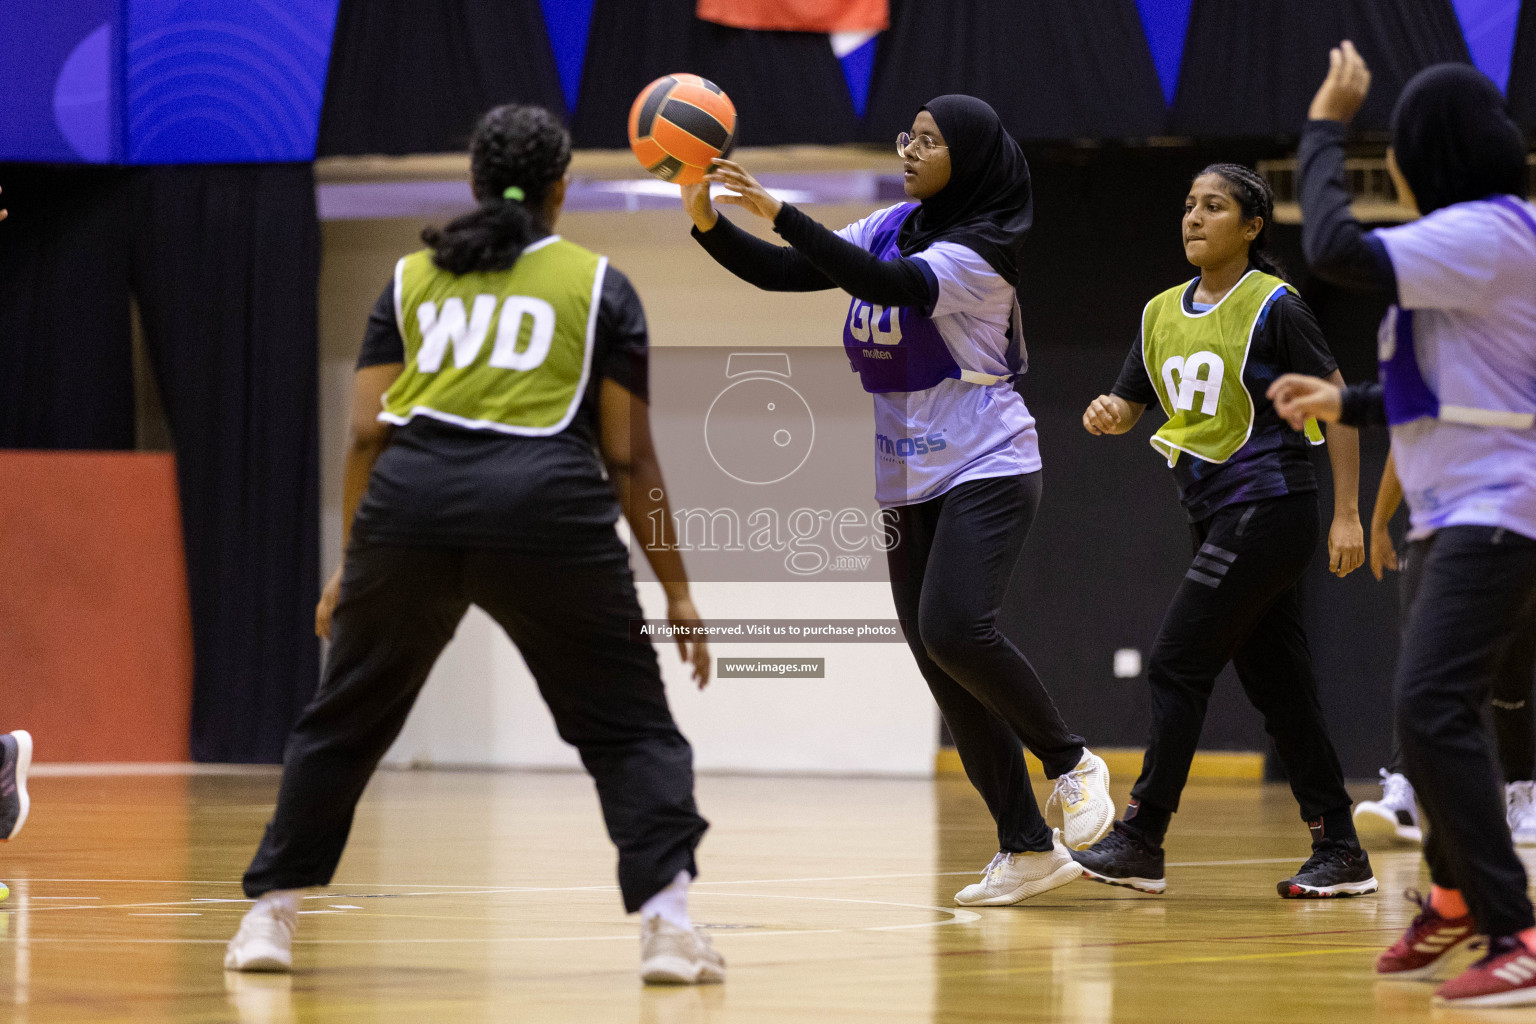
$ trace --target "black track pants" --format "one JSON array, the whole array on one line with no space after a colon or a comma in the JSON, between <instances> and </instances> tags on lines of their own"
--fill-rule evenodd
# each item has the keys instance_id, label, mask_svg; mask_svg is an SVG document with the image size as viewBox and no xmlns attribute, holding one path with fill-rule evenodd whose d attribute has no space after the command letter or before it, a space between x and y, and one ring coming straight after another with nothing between
<instances>
[{"instance_id":1,"label":"black track pants","mask_svg":"<svg viewBox=\"0 0 1536 1024\"><path fill-rule=\"evenodd\" d=\"M575 566L493 549L472 550L354 543L346 557L341 595L332 620L332 641L319 691L290 734L277 808L243 883L250 898L271 890L329 884L347 839L356 804L377 764L399 733L428 673L472 602L486 611L517 645L553 715L560 737L576 747L597 788L606 826L619 852L619 880L626 909L632 912L684 870L696 873L693 852L708 825L694 807L691 748L672 720L652 646L629 640L629 620L642 617L627 564Z\"/></svg>"},{"instance_id":2,"label":"black track pants","mask_svg":"<svg viewBox=\"0 0 1536 1024\"><path fill-rule=\"evenodd\" d=\"M1536 606L1531 616L1516 630L1495 674L1490 702L1490 718L1503 777L1506 783L1536 779L1536 710L1531 699L1536 680ZM1434 539L1432 535L1424 540L1411 542L1405 547L1400 566L1400 621L1406 624L1422 576L1423 566ZM1404 771L1401 743L1394 724L1392 758L1387 769L1396 774Z\"/></svg>"},{"instance_id":3,"label":"black track pants","mask_svg":"<svg viewBox=\"0 0 1536 1024\"><path fill-rule=\"evenodd\" d=\"M1142 803L1170 812L1177 811L1218 674L1231 661L1248 698L1261 714L1305 820L1350 806L1339 761L1328 735L1304 629L1298 583L1318 542L1320 532L1316 494L1303 493L1225 507L1190 528L1195 556L1165 616L1150 657L1148 673L1152 702L1151 740L1131 796Z\"/></svg>"},{"instance_id":4,"label":"black track pants","mask_svg":"<svg viewBox=\"0 0 1536 1024\"><path fill-rule=\"evenodd\" d=\"M1403 633L1396 679L1397 721L1408 776L1427 817L1425 857L1435 884L1461 890L1481 931L1494 936L1508 935L1533 926L1532 906L1526 891L1526 874L1508 832L1502 786L1482 717L1499 667L1518 631L1529 621L1536 598L1536 540L1493 527L1460 526L1439 529L1426 553L1418 588Z\"/></svg>"},{"instance_id":5,"label":"black track pants","mask_svg":"<svg viewBox=\"0 0 1536 1024\"><path fill-rule=\"evenodd\" d=\"M887 554L894 601L908 644L948 726L967 775L997 821L1000 851L1048 851L1053 843L1031 788L1021 744L1041 759L1049 778L1071 771L1081 759L1085 742L1067 728L1035 670L995 623L1040 498L1041 481L1039 473L966 482L929 501L892 510L897 541Z\"/></svg>"}]
</instances>

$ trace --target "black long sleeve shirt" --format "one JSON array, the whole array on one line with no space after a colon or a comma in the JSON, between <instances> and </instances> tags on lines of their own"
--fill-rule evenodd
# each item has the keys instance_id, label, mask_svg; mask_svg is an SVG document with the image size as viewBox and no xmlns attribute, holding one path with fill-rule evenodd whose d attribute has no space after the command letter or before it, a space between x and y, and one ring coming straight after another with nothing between
<instances>
[{"instance_id":1,"label":"black long sleeve shirt","mask_svg":"<svg viewBox=\"0 0 1536 1024\"><path fill-rule=\"evenodd\" d=\"M1298 178L1303 220L1302 245L1311 270L1322 278L1347 289L1397 302L1396 275L1384 245L1362 227L1350 211L1350 198L1345 179L1344 146L1348 125L1332 120L1310 120L1304 128L1298 151Z\"/></svg>"},{"instance_id":2,"label":"black long sleeve shirt","mask_svg":"<svg viewBox=\"0 0 1536 1024\"><path fill-rule=\"evenodd\" d=\"M883 260L842 238L790 204L783 204L774 222L774 230L790 244L789 248L773 245L746 232L722 216L708 233L693 229L693 237L726 269L762 289L778 291L807 291L838 287L860 300L883 306L912 306L930 310L938 298L938 282L923 261L907 257Z\"/></svg>"}]
</instances>

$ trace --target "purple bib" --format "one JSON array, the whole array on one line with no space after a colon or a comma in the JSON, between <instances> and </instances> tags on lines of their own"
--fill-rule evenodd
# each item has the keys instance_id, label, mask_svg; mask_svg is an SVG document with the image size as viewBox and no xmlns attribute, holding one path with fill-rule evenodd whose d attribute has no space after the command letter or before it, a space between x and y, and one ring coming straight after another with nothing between
<instances>
[{"instance_id":1,"label":"purple bib","mask_svg":"<svg viewBox=\"0 0 1536 1024\"><path fill-rule=\"evenodd\" d=\"M1440 402L1423 377L1418 364L1413 333L1413 311L1399 308L1396 315L1392 355L1379 363L1379 377L1382 384L1388 424L1395 426L1421 418L1437 418L1440 413ZM1496 196L1491 201L1512 212L1536 234L1536 222L1518 203L1504 196Z\"/></svg>"},{"instance_id":2,"label":"purple bib","mask_svg":"<svg viewBox=\"0 0 1536 1024\"><path fill-rule=\"evenodd\" d=\"M961 372L933 320L913 307L881 307L853 298L843 332L844 348L854 371L860 375L864 391L871 393L914 392L928 390L947 378L958 378ZM915 202L894 206L874 228L868 250L880 260L900 257L896 238L903 223L918 207Z\"/></svg>"}]
</instances>

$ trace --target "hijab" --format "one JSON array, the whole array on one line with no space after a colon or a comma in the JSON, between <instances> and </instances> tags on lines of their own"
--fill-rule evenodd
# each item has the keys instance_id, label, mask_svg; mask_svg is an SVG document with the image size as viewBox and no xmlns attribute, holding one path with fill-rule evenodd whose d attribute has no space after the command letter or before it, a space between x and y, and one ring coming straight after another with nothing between
<instances>
[{"instance_id":1,"label":"hijab","mask_svg":"<svg viewBox=\"0 0 1536 1024\"><path fill-rule=\"evenodd\" d=\"M1526 146L1521 131L1510 116L1504 96L1491 80L1468 64L1443 63L1424 68L1407 83L1392 113L1391 142L1396 161L1415 196L1421 213L1426 215L1442 207L1501 194L1525 194Z\"/></svg>"},{"instance_id":2,"label":"hijab","mask_svg":"<svg viewBox=\"0 0 1536 1024\"><path fill-rule=\"evenodd\" d=\"M898 237L899 251L907 257L940 241L956 242L975 251L1003 278L1016 287L1019 277L1018 256L1033 219L1032 191L1028 164L1017 142L1007 133L994 109L981 99L953 93L935 98L921 108L932 115L950 151L951 175L944 188L921 203L917 212L905 221Z\"/></svg>"}]
</instances>

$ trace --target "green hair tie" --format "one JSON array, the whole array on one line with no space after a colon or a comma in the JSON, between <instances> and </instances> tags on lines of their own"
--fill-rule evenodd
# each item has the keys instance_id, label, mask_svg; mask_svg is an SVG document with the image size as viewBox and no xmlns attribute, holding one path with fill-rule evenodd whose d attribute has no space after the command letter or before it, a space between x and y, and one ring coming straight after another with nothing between
<instances>
[{"instance_id":1,"label":"green hair tie","mask_svg":"<svg viewBox=\"0 0 1536 1024\"><path fill-rule=\"evenodd\" d=\"M503 192L503 198L521 202L526 199L526 194L523 189L514 185L506 188Z\"/></svg>"}]
</instances>

